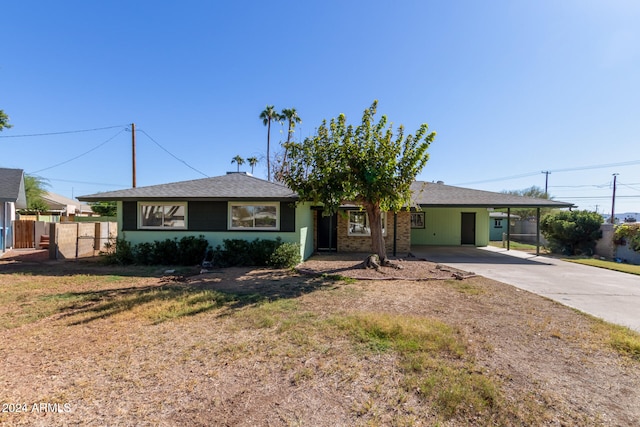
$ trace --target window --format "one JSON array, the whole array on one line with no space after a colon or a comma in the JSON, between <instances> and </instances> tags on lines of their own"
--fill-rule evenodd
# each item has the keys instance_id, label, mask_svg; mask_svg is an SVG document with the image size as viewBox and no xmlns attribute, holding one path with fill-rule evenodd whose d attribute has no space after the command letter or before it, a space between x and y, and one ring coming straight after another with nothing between
<instances>
[{"instance_id":1,"label":"window","mask_svg":"<svg viewBox=\"0 0 640 427\"><path fill-rule=\"evenodd\" d=\"M348 235L353 236L370 236L370 230L368 216L365 211L348 211ZM381 218L383 235L386 235L386 212L381 212Z\"/></svg>"},{"instance_id":2,"label":"window","mask_svg":"<svg viewBox=\"0 0 640 427\"><path fill-rule=\"evenodd\" d=\"M229 229L233 229L238 230L242 229L265 230L279 230L279 203L229 203L229 209L230 213L229 218Z\"/></svg>"},{"instance_id":3,"label":"window","mask_svg":"<svg viewBox=\"0 0 640 427\"><path fill-rule=\"evenodd\" d=\"M166 229L169 228L186 229L185 215L186 209L186 203L140 203L140 228Z\"/></svg>"},{"instance_id":4,"label":"window","mask_svg":"<svg viewBox=\"0 0 640 427\"><path fill-rule=\"evenodd\" d=\"M411 228L418 229L424 229L425 227L425 213L423 212L411 212Z\"/></svg>"},{"instance_id":5,"label":"window","mask_svg":"<svg viewBox=\"0 0 640 427\"><path fill-rule=\"evenodd\" d=\"M500 219L495 219L494 222L494 228L502 228L502 221L504 220Z\"/></svg>"}]
</instances>

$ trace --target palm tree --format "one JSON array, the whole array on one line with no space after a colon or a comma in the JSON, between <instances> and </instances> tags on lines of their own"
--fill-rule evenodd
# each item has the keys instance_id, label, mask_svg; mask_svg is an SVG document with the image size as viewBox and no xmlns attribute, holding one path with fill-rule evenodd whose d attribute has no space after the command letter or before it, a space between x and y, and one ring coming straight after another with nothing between
<instances>
[{"instance_id":1,"label":"palm tree","mask_svg":"<svg viewBox=\"0 0 640 427\"><path fill-rule=\"evenodd\" d=\"M281 113L281 120L287 120L288 124L287 142L286 142L284 155L283 158L282 169L284 169L286 165L287 157L287 153L293 132L295 127L297 123L301 123L301 119L297 113L295 107L290 109L283 109Z\"/></svg>"},{"instance_id":2,"label":"palm tree","mask_svg":"<svg viewBox=\"0 0 640 427\"><path fill-rule=\"evenodd\" d=\"M245 160L239 155L237 155L232 159L231 163L236 163L237 165L237 170L239 173L239 169L242 164L244 164Z\"/></svg>"},{"instance_id":3,"label":"palm tree","mask_svg":"<svg viewBox=\"0 0 640 427\"><path fill-rule=\"evenodd\" d=\"M267 105L265 109L260 114L259 118L262 119L264 125L268 127L267 144L267 163L268 177L268 181L271 181L270 156L270 126L272 121L281 121L282 117L278 114L273 105Z\"/></svg>"},{"instance_id":4,"label":"palm tree","mask_svg":"<svg viewBox=\"0 0 640 427\"><path fill-rule=\"evenodd\" d=\"M251 174L253 174L255 165L258 163L258 158L254 156L252 156L247 159L248 162L251 167Z\"/></svg>"},{"instance_id":5,"label":"palm tree","mask_svg":"<svg viewBox=\"0 0 640 427\"><path fill-rule=\"evenodd\" d=\"M43 196L47 193L46 187L48 187L50 183L46 179L36 175L25 174L24 177L25 194L27 203L27 212L41 212L49 209L47 203L43 200Z\"/></svg>"}]
</instances>

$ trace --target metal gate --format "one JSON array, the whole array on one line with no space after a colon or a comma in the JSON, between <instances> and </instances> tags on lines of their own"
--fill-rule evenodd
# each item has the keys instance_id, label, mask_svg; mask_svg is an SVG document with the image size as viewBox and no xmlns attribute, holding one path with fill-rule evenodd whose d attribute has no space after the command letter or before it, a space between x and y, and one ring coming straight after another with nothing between
<instances>
[{"instance_id":1,"label":"metal gate","mask_svg":"<svg viewBox=\"0 0 640 427\"><path fill-rule=\"evenodd\" d=\"M35 248L35 221L31 220L17 220L13 222L14 232L14 248Z\"/></svg>"}]
</instances>

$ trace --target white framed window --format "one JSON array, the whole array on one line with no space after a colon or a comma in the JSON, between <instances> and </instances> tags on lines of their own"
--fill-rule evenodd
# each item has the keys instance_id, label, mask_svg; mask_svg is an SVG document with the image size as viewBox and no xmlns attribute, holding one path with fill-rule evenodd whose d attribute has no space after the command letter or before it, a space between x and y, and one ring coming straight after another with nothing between
<instances>
[{"instance_id":1,"label":"white framed window","mask_svg":"<svg viewBox=\"0 0 640 427\"><path fill-rule=\"evenodd\" d=\"M351 210L347 211L348 215L348 236L370 236L371 234L367 212L363 210ZM386 235L386 212L381 212L381 218L383 235Z\"/></svg>"},{"instance_id":2,"label":"white framed window","mask_svg":"<svg viewBox=\"0 0 640 427\"><path fill-rule=\"evenodd\" d=\"M149 203L139 203L139 229L187 229L186 218L186 212L187 202L153 202Z\"/></svg>"},{"instance_id":3,"label":"white framed window","mask_svg":"<svg viewBox=\"0 0 640 427\"><path fill-rule=\"evenodd\" d=\"M229 230L279 230L279 203L275 202L229 202Z\"/></svg>"}]
</instances>

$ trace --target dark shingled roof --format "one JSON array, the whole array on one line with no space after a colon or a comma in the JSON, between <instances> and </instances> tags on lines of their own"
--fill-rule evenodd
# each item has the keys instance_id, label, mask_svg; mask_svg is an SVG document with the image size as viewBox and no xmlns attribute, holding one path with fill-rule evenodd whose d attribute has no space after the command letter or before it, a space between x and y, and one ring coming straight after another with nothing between
<instances>
[{"instance_id":1,"label":"dark shingled roof","mask_svg":"<svg viewBox=\"0 0 640 427\"><path fill-rule=\"evenodd\" d=\"M0 202L15 202L18 209L27 208L23 177L24 174L22 169L14 169L0 168Z\"/></svg>"},{"instance_id":2,"label":"dark shingled roof","mask_svg":"<svg viewBox=\"0 0 640 427\"><path fill-rule=\"evenodd\" d=\"M461 207L487 207L498 208L521 207L537 207L564 208L573 207L572 203L513 195L458 187L437 183L433 183L421 181L417 181L412 184L411 188L413 195L412 197L415 204L425 207L448 207L452 206Z\"/></svg>"},{"instance_id":3,"label":"dark shingled roof","mask_svg":"<svg viewBox=\"0 0 640 427\"><path fill-rule=\"evenodd\" d=\"M295 200L299 197L286 186L261 179L242 173L230 173L222 176L165 184L92 194L78 197L78 200L91 202L99 201L173 200ZM426 207L491 207L495 208L508 207L543 207L564 208L573 206L572 203L541 199L470 189L420 181L416 181L411 186L414 204Z\"/></svg>"},{"instance_id":4,"label":"dark shingled roof","mask_svg":"<svg viewBox=\"0 0 640 427\"><path fill-rule=\"evenodd\" d=\"M98 201L124 201L165 199L180 200L297 200L297 195L286 186L260 179L244 173L230 173L222 176L143 187L132 188L123 190L92 194L78 197L79 200L91 202Z\"/></svg>"}]
</instances>

